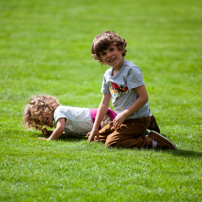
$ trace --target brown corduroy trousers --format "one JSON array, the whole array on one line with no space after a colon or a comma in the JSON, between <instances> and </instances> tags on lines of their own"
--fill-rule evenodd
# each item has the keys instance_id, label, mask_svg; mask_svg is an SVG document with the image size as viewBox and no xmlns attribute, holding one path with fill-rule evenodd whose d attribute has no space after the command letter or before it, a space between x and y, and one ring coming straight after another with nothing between
<instances>
[{"instance_id":1,"label":"brown corduroy trousers","mask_svg":"<svg viewBox=\"0 0 202 202\"><path fill-rule=\"evenodd\" d=\"M103 128L99 131L99 137L101 142L105 142L105 146L108 147L134 148L134 147L138 148L147 147L151 147L152 143L152 139L145 135L143 135L145 131L149 126L151 120L150 117L131 119L124 121L124 122L116 131L113 126L113 122L112 122L108 124ZM95 136L94 141L97 142L97 138Z\"/></svg>"}]
</instances>

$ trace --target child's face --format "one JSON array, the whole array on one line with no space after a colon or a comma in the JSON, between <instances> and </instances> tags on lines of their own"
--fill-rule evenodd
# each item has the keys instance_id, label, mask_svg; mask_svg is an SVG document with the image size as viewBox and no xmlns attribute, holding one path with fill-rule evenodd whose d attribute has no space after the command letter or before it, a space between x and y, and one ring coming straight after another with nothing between
<instances>
[{"instance_id":1,"label":"child's face","mask_svg":"<svg viewBox=\"0 0 202 202\"><path fill-rule=\"evenodd\" d=\"M49 114L43 113L40 118L39 121L41 125L51 126L53 122L53 113L47 113Z\"/></svg>"},{"instance_id":2,"label":"child's face","mask_svg":"<svg viewBox=\"0 0 202 202\"><path fill-rule=\"evenodd\" d=\"M101 58L103 61L103 63L113 67L115 69L120 69L123 63L124 59L124 58L122 54L125 51L123 50L120 51L117 46L112 44L108 49L101 52L100 54Z\"/></svg>"}]
</instances>

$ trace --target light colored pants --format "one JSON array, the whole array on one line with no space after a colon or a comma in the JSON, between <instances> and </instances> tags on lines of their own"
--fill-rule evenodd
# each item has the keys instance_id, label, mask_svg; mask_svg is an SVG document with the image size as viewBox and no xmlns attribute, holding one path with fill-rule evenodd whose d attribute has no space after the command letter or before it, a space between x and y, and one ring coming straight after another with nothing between
<instances>
[{"instance_id":1,"label":"light colored pants","mask_svg":"<svg viewBox=\"0 0 202 202\"><path fill-rule=\"evenodd\" d=\"M151 147L152 145L152 139L147 136L143 135L145 131L149 126L151 120L150 117L144 117L146 118L141 118L126 120L116 131L113 126L113 122L112 122L108 124L103 128L99 131L99 137L101 142L105 142L105 146L108 147L113 147L130 148L134 148L134 147L138 148L147 147ZM94 141L97 142L97 139L95 135Z\"/></svg>"}]
</instances>

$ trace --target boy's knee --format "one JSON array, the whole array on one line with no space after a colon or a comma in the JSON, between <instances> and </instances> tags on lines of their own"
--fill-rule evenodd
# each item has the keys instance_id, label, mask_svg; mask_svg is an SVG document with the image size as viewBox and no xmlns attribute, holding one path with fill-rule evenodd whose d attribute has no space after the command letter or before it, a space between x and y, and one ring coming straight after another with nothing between
<instances>
[{"instance_id":1,"label":"boy's knee","mask_svg":"<svg viewBox=\"0 0 202 202\"><path fill-rule=\"evenodd\" d=\"M106 140L105 145L106 149L108 147L119 147L119 141L117 141L112 138L108 136Z\"/></svg>"},{"instance_id":2,"label":"boy's knee","mask_svg":"<svg viewBox=\"0 0 202 202\"><path fill-rule=\"evenodd\" d=\"M105 142L105 146L106 148L113 147L118 147L114 144L109 144Z\"/></svg>"}]
</instances>

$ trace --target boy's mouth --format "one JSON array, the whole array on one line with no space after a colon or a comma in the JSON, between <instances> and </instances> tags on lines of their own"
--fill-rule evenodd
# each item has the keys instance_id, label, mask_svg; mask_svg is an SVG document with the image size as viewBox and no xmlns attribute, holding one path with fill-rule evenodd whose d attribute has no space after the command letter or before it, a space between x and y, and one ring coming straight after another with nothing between
<instances>
[{"instance_id":1,"label":"boy's mouth","mask_svg":"<svg viewBox=\"0 0 202 202\"><path fill-rule=\"evenodd\" d=\"M114 62L116 58L112 58L107 61L109 62Z\"/></svg>"}]
</instances>

